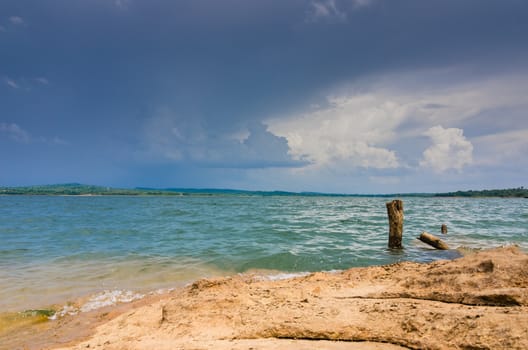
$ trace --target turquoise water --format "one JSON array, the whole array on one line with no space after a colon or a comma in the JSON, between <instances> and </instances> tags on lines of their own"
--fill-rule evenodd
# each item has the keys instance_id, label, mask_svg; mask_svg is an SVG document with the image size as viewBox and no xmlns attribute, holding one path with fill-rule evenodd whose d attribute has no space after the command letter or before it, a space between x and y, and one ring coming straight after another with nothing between
<instances>
[{"instance_id":1,"label":"turquoise water","mask_svg":"<svg viewBox=\"0 0 528 350\"><path fill-rule=\"evenodd\" d=\"M266 196L236 196L128 197L98 196L88 197L32 196L0 196L0 312L21 310L52 304L64 304L69 300L106 291L119 291L129 296L153 290L180 286L202 277L252 272L268 275L339 269L389 263L404 260L427 261L458 256L459 251L433 251L415 239L424 230L438 235L442 223L448 224L449 234L443 237L451 247L483 248L516 243L524 250L528 250L528 199L518 199L403 198L405 208L404 251L391 251L386 248L388 232L385 198Z\"/></svg>"}]
</instances>

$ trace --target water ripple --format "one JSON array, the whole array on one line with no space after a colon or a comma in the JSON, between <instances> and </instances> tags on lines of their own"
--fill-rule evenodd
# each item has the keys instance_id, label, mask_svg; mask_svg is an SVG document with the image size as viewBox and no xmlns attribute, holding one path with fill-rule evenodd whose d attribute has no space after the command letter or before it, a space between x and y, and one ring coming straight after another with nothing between
<instances>
[{"instance_id":1,"label":"water ripple","mask_svg":"<svg viewBox=\"0 0 528 350\"><path fill-rule=\"evenodd\" d=\"M404 260L427 261L457 256L457 251L442 252L429 249L415 238L423 231L439 234L441 224L447 224L449 233L443 237L451 247L481 248L515 243L528 251L528 200L517 199L405 198L404 251L387 250L388 224L385 203L387 199L375 198L231 196L199 197L41 197L1 196L0 202L0 235L2 246L0 253L0 297L5 307L29 300L45 290L52 295L74 295L86 291L97 291L107 287L130 290L139 285L145 288L168 285L210 274L243 272L258 269L292 272L344 269L350 267L389 263Z\"/></svg>"}]
</instances>

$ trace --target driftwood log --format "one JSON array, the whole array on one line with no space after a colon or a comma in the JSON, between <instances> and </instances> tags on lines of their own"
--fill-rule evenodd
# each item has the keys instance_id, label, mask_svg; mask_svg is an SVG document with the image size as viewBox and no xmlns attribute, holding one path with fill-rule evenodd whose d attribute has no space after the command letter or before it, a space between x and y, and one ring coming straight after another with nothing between
<instances>
[{"instance_id":1,"label":"driftwood log","mask_svg":"<svg viewBox=\"0 0 528 350\"><path fill-rule=\"evenodd\" d=\"M403 222L404 216L403 205L403 201L399 200L395 200L386 203L387 210L389 222L389 235L388 248L394 248L401 249L402 247Z\"/></svg>"},{"instance_id":2,"label":"driftwood log","mask_svg":"<svg viewBox=\"0 0 528 350\"><path fill-rule=\"evenodd\" d=\"M424 231L418 238L421 241L432 246L437 249L444 250L448 250L449 246L443 241L432 234L428 233Z\"/></svg>"}]
</instances>

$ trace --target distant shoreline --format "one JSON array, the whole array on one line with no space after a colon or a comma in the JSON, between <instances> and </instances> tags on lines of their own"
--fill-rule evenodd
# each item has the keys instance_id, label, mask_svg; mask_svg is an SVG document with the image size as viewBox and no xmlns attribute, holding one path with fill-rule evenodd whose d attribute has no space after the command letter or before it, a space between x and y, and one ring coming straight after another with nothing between
<instances>
[{"instance_id":1,"label":"distant shoreline","mask_svg":"<svg viewBox=\"0 0 528 350\"><path fill-rule=\"evenodd\" d=\"M415 197L429 198L434 197L447 198L451 197L460 198L528 198L528 190L523 187L507 189L482 190L476 191L472 190L441 193L403 193L381 194L351 194L304 192L272 191L255 191L224 189L192 189L170 188L165 189L145 188L124 189L80 184L60 184L58 185L26 186L18 187L0 187L0 195L25 195L48 196L214 196L235 195L258 196L283 196L322 197L364 197L368 198Z\"/></svg>"},{"instance_id":2,"label":"distant shoreline","mask_svg":"<svg viewBox=\"0 0 528 350\"><path fill-rule=\"evenodd\" d=\"M427 198L436 197L447 198L451 197L462 198L528 198L528 190L523 187L506 189L474 190L439 193L402 193L380 194L352 194L305 192L273 191L258 191L223 189L202 189L180 188L167 188L163 189L151 188L135 188L131 189L106 187L73 183L67 184L10 187L0 187L0 195L26 195L49 196L214 196L235 195L258 196L283 196L322 197L354 197L379 198L402 197L420 197Z\"/></svg>"}]
</instances>

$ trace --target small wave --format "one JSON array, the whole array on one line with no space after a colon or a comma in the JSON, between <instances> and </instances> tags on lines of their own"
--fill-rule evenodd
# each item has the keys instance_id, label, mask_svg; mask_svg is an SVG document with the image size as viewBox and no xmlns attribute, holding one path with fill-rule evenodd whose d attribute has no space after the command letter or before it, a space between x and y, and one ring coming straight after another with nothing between
<instances>
[{"instance_id":1,"label":"small wave","mask_svg":"<svg viewBox=\"0 0 528 350\"><path fill-rule=\"evenodd\" d=\"M269 273L263 272L255 274L256 279L263 281L278 281L292 279L301 277L305 277L310 275L314 272L271 272ZM332 270L324 270L320 272L331 274L335 274L340 273L344 270L338 269L334 269Z\"/></svg>"},{"instance_id":2,"label":"small wave","mask_svg":"<svg viewBox=\"0 0 528 350\"><path fill-rule=\"evenodd\" d=\"M13 256L18 257L23 254L30 252L30 249L24 248L17 248L19 249L14 249L8 250L4 249L0 250L0 257L8 257Z\"/></svg>"},{"instance_id":3,"label":"small wave","mask_svg":"<svg viewBox=\"0 0 528 350\"><path fill-rule=\"evenodd\" d=\"M68 315L72 316L78 314L79 310L78 308L72 305L64 305L62 309L56 312L52 315L47 318L50 320L56 320L65 316Z\"/></svg>"},{"instance_id":4,"label":"small wave","mask_svg":"<svg viewBox=\"0 0 528 350\"><path fill-rule=\"evenodd\" d=\"M477 247L473 247L462 245L455 249L463 256L470 255L475 253L481 250L482 249Z\"/></svg>"},{"instance_id":5,"label":"small wave","mask_svg":"<svg viewBox=\"0 0 528 350\"><path fill-rule=\"evenodd\" d=\"M285 280L299 277L303 277L307 276L311 273L309 272L301 272L297 273L279 273L270 275L260 276L261 279L264 280L272 281Z\"/></svg>"},{"instance_id":6,"label":"small wave","mask_svg":"<svg viewBox=\"0 0 528 350\"><path fill-rule=\"evenodd\" d=\"M113 291L106 290L96 295L88 300L85 304L81 306L80 311L82 312L86 312L98 309L104 307L118 304L119 303L126 303L143 298L144 294L137 293L130 291L113 290Z\"/></svg>"},{"instance_id":7,"label":"small wave","mask_svg":"<svg viewBox=\"0 0 528 350\"><path fill-rule=\"evenodd\" d=\"M94 295L85 302L78 306L74 304L68 304L48 318L52 321L67 315L74 316L81 312L87 312L99 309L104 307L111 306L123 303L128 303L145 297L145 295L131 291L115 290L106 290Z\"/></svg>"}]
</instances>

